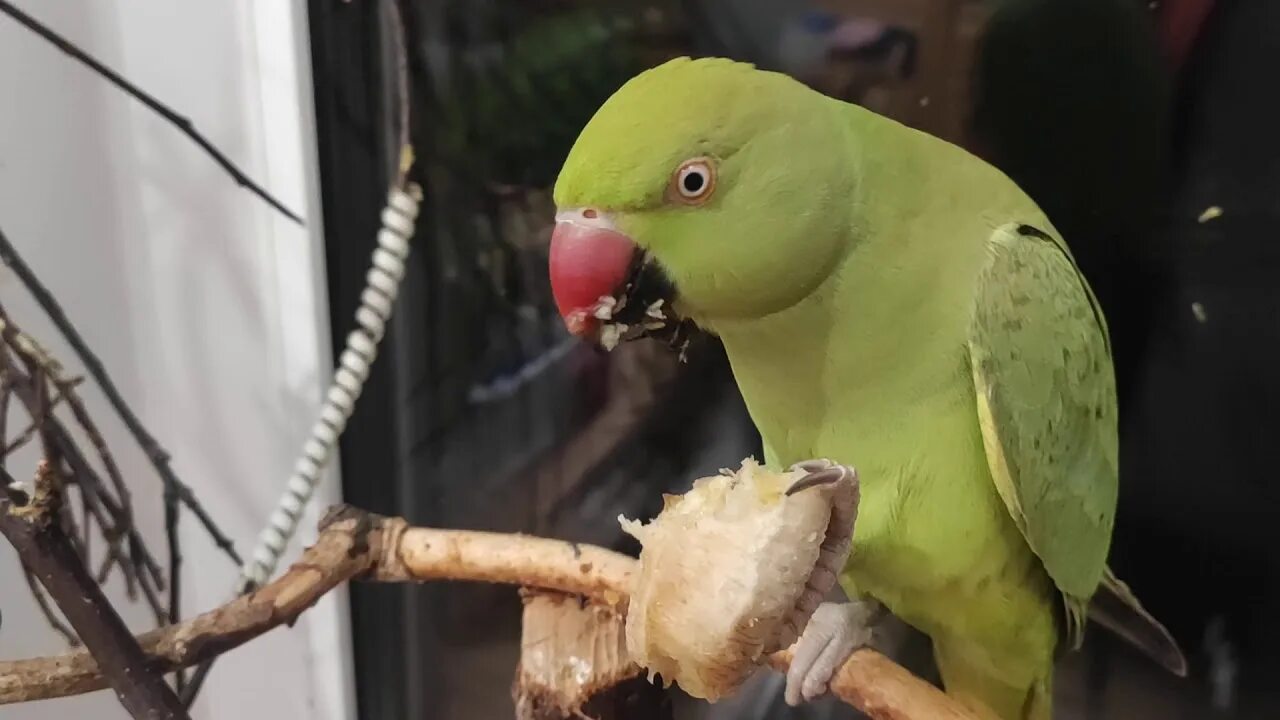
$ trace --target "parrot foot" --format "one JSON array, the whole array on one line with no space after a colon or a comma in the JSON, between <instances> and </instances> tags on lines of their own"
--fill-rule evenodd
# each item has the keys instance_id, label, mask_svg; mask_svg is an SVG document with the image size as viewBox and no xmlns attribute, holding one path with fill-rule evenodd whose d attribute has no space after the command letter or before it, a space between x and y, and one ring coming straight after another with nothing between
<instances>
[{"instance_id":1,"label":"parrot foot","mask_svg":"<svg viewBox=\"0 0 1280 720\"><path fill-rule=\"evenodd\" d=\"M827 602L820 605L814 612L793 650L793 658L786 678L785 699L788 705L795 706L814 700L827 692L832 678L854 651L871 643L873 622L882 609L873 599L842 603Z\"/></svg>"},{"instance_id":2,"label":"parrot foot","mask_svg":"<svg viewBox=\"0 0 1280 720\"><path fill-rule=\"evenodd\" d=\"M825 459L815 459L794 464L788 470L808 473L788 487L785 494L791 496L815 487L835 485L839 488L833 498L829 525L820 547L816 564L794 608L786 619L778 640L780 647L788 647L798 638L813 612L838 588L838 577L849 555L860 496L857 473L854 469Z\"/></svg>"},{"instance_id":3,"label":"parrot foot","mask_svg":"<svg viewBox=\"0 0 1280 720\"><path fill-rule=\"evenodd\" d=\"M822 602L823 598L836 589L836 581L854 534L854 522L858 516L858 473L828 459L798 461L790 470L803 470L809 473L787 489L787 496L823 484L850 481L851 495L832 506L832 522L819 554L818 564L796 610L801 612L817 607L806 623L795 646L787 678L786 697L787 705L795 706L826 694L831 679L854 651L872 642L872 622L879 612L879 603L871 600L848 602Z\"/></svg>"},{"instance_id":4,"label":"parrot foot","mask_svg":"<svg viewBox=\"0 0 1280 720\"><path fill-rule=\"evenodd\" d=\"M840 603L822 601L838 592L837 579L851 546L859 499L857 475L853 469L825 459L813 459L794 464L789 470L807 472L785 492L789 496L813 487L843 482L844 488L832 506L831 524L820 549L818 561L792 616L788 618L782 639L788 644L798 635L792 662L787 675L785 697L788 704L794 706L814 699L827 692L830 680L853 651L868 644L871 639L870 622L880 607L872 600Z\"/></svg>"}]
</instances>

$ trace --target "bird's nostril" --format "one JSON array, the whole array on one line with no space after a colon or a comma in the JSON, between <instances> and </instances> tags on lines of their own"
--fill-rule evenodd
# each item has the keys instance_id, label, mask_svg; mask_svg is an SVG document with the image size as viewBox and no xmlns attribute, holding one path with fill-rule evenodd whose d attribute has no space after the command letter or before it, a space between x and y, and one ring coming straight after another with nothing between
<instances>
[{"instance_id":1,"label":"bird's nostril","mask_svg":"<svg viewBox=\"0 0 1280 720\"><path fill-rule=\"evenodd\" d=\"M588 208L583 210L583 214L584 218L589 219L594 219L598 217L598 213L594 208Z\"/></svg>"}]
</instances>

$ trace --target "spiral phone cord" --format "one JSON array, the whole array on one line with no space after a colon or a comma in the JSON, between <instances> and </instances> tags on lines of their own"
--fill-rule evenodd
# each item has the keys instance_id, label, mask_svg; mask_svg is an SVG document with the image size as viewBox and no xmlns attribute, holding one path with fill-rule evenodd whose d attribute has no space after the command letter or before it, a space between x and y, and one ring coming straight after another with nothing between
<instances>
[{"instance_id":1,"label":"spiral phone cord","mask_svg":"<svg viewBox=\"0 0 1280 720\"><path fill-rule=\"evenodd\" d=\"M381 216L382 221L360 305L355 314L358 327L349 334L319 415L288 480L285 491L242 570L239 589L242 593L264 584L272 575L298 527L298 523L340 436L353 411L377 354L377 347L384 335L403 276L422 196L420 187L410 183L407 188L393 187Z\"/></svg>"}]
</instances>

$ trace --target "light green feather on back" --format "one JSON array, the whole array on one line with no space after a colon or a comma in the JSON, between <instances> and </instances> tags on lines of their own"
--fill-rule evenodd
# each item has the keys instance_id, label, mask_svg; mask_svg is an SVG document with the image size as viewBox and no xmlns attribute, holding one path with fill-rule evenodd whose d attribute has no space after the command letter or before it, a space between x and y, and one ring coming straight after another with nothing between
<instances>
[{"instance_id":1,"label":"light green feather on back","mask_svg":"<svg viewBox=\"0 0 1280 720\"><path fill-rule=\"evenodd\" d=\"M1104 574L1113 524L1118 474L1117 410L1113 369L1105 319L1064 244L1028 226L1007 225L997 229L988 244L988 262L979 280L969 338L970 358L986 455L999 493L1020 530L1066 600L1069 642L1079 647L1088 603Z\"/></svg>"}]
</instances>

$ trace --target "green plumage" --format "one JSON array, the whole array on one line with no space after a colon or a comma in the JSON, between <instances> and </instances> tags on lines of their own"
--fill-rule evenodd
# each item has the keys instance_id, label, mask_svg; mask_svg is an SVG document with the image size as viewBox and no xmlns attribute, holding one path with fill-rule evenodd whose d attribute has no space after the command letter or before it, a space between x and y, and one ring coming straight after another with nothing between
<instances>
[{"instance_id":1,"label":"green plumage","mask_svg":"<svg viewBox=\"0 0 1280 720\"><path fill-rule=\"evenodd\" d=\"M1116 499L1117 461L1115 388L1105 321L1064 245L1046 216L1005 175L962 150L864 110L817 94L788 78L724 60L676 60L639 76L609 100L583 131L559 178L555 199L559 208L598 207L658 261L677 287L676 309L723 339L733 370L773 466L823 456L858 468L863 496L844 585L851 593L871 595L932 638L946 690L966 704L1005 719L1050 717L1053 659L1064 631L1070 646L1078 646L1088 605L1104 575ZM665 190L678 163L701 154L715 158L719 181L711 201L696 208L671 203Z\"/></svg>"}]
</instances>

